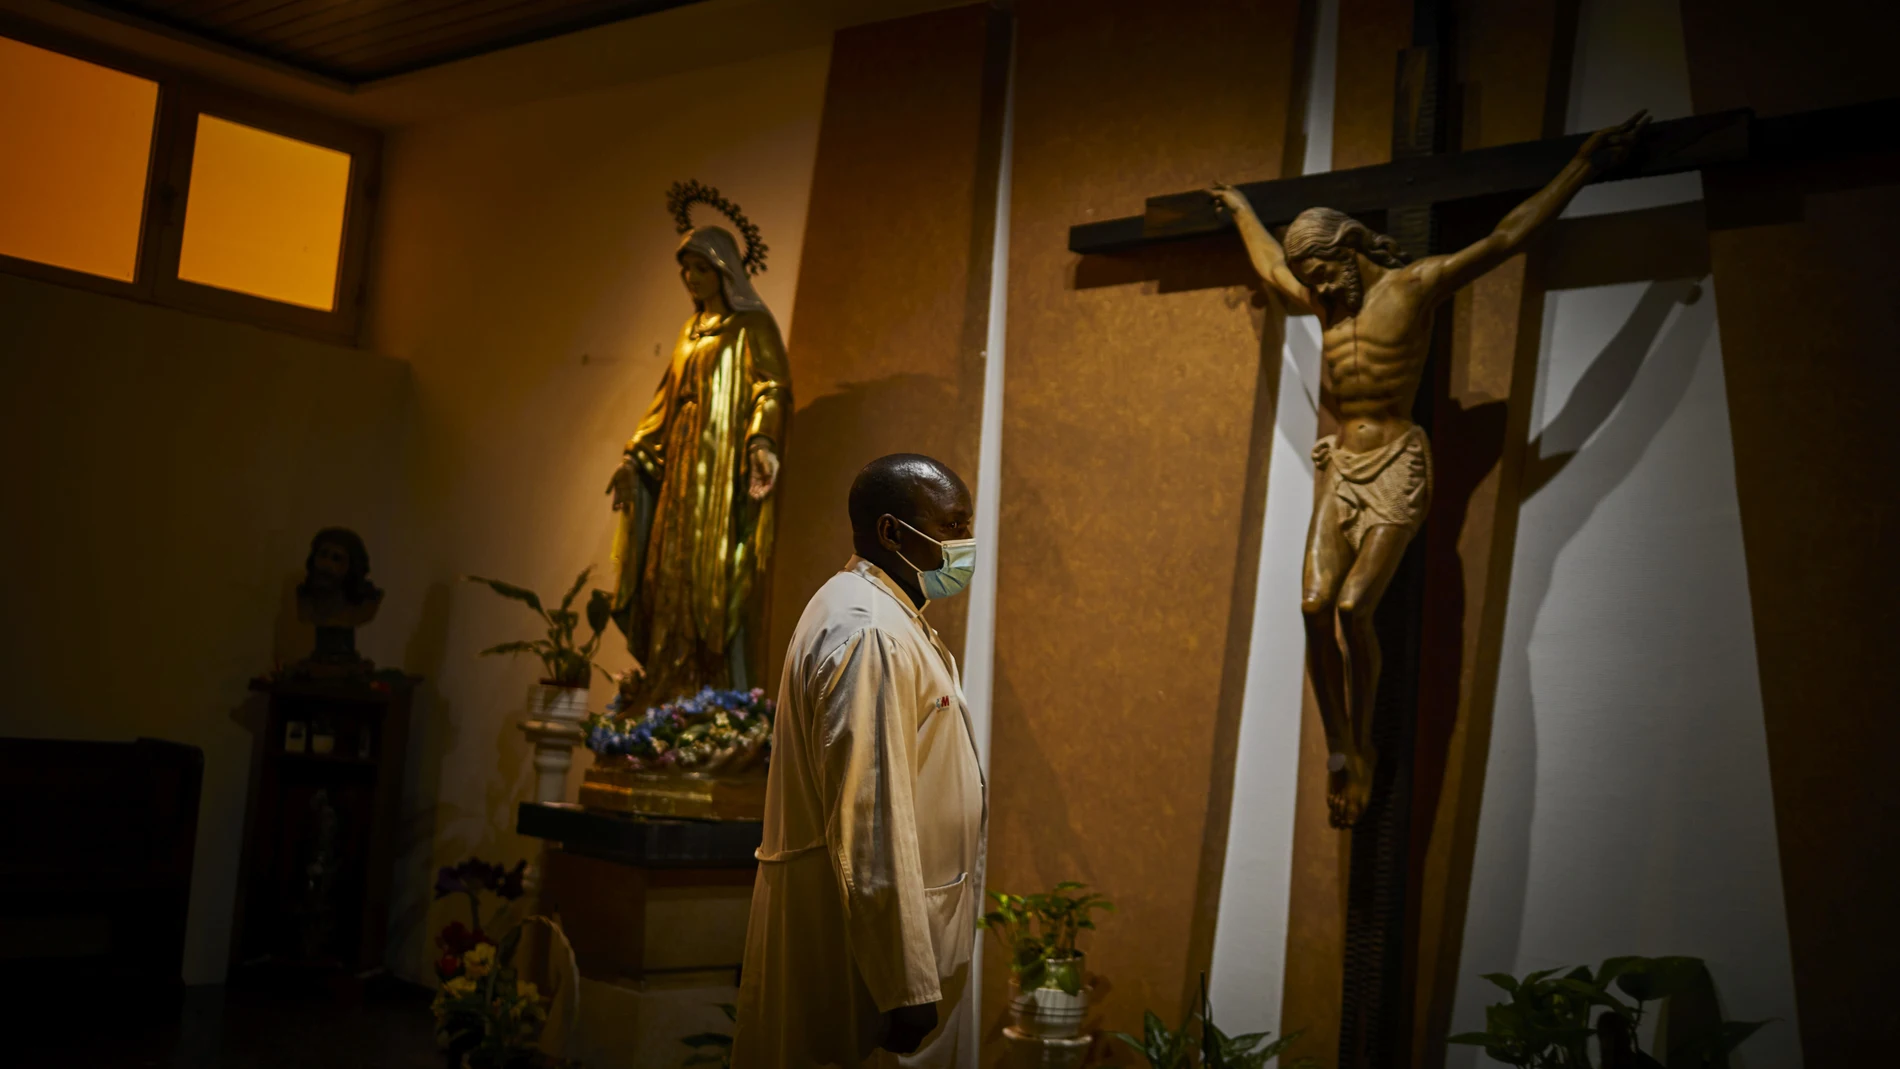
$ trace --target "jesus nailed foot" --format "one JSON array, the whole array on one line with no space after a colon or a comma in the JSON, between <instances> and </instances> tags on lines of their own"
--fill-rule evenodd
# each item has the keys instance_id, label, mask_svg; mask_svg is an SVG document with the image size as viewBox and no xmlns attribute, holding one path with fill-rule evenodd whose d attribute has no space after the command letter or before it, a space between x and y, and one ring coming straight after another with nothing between
<instances>
[{"instance_id":1,"label":"jesus nailed foot","mask_svg":"<svg viewBox=\"0 0 1900 1069\"><path fill-rule=\"evenodd\" d=\"M1369 752L1364 757L1357 753L1334 752L1329 756L1328 765L1329 778L1328 793L1329 822L1333 828L1349 829L1357 825L1363 815L1369 800L1375 756Z\"/></svg>"}]
</instances>

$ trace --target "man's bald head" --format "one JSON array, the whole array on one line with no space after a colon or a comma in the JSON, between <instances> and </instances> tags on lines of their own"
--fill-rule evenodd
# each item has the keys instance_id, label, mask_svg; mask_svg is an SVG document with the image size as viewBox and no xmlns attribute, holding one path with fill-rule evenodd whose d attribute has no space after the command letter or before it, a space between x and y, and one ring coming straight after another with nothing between
<instances>
[{"instance_id":1,"label":"man's bald head","mask_svg":"<svg viewBox=\"0 0 1900 1069\"><path fill-rule=\"evenodd\" d=\"M944 559L941 543L973 536L973 508L968 488L953 471L930 457L914 454L893 454L871 462L856 476L847 501L856 554L881 568L908 593L919 607L924 603L918 571L940 568Z\"/></svg>"},{"instance_id":2,"label":"man's bald head","mask_svg":"<svg viewBox=\"0 0 1900 1069\"><path fill-rule=\"evenodd\" d=\"M848 509L854 536L858 540L875 539L878 519L887 514L909 523L916 524L932 506L953 507L959 498L967 500L968 492L960 478L937 460L924 455L904 453L884 456L866 465L855 478L849 494Z\"/></svg>"}]
</instances>

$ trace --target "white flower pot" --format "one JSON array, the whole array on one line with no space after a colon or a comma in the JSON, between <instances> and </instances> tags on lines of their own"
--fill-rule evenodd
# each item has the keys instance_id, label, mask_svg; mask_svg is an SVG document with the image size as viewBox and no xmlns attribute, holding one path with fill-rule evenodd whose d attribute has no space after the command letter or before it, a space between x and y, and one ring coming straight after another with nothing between
<instances>
[{"instance_id":1,"label":"white flower pot","mask_svg":"<svg viewBox=\"0 0 1900 1069\"><path fill-rule=\"evenodd\" d=\"M528 687L527 702L527 713L530 720L545 720L578 724L586 718L589 689L585 687L566 687L537 683Z\"/></svg>"},{"instance_id":2,"label":"white flower pot","mask_svg":"<svg viewBox=\"0 0 1900 1069\"><path fill-rule=\"evenodd\" d=\"M537 683L529 687L526 706L527 720L520 727L535 746L534 764L537 774L534 800L538 802L565 802L567 775L572 763L572 750L583 738L581 724L587 715L588 689L583 687L561 687Z\"/></svg>"},{"instance_id":3,"label":"white flower pot","mask_svg":"<svg viewBox=\"0 0 1900 1069\"><path fill-rule=\"evenodd\" d=\"M1047 986L1023 992L1013 978L1011 984L1011 1008L1017 1030L1024 1035L1051 1038L1067 1038L1079 1035L1084 1024L1089 1006L1089 988L1084 985L1076 995L1071 995L1054 986ZM1083 956L1078 955L1072 959L1062 959L1073 964L1079 976L1083 968Z\"/></svg>"}]
</instances>

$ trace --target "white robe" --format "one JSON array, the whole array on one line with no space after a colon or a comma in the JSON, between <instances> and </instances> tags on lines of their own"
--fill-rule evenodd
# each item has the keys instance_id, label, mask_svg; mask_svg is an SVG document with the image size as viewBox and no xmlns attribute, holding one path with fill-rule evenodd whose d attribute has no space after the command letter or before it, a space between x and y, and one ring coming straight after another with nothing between
<instances>
[{"instance_id":1,"label":"white robe","mask_svg":"<svg viewBox=\"0 0 1900 1069\"><path fill-rule=\"evenodd\" d=\"M978 913L987 800L955 660L899 587L877 566L856 556L811 599L787 650L775 726L760 861L751 906L732 1065L737 1069L862 1065L953 1066L968 1035L970 962ZM883 1036L884 1014L895 1007L937 1001L940 1024L916 1054L901 1059L875 1048Z\"/></svg>"}]
</instances>

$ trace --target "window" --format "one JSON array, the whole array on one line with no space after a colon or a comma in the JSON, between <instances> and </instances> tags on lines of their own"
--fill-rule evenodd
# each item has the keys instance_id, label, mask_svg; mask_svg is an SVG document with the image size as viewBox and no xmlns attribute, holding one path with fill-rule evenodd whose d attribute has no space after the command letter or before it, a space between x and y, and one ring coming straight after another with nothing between
<instances>
[{"instance_id":1,"label":"window","mask_svg":"<svg viewBox=\"0 0 1900 1069\"><path fill-rule=\"evenodd\" d=\"M333 309L351 163L349 154L201 113L197 121L178 273L180 279L326 311Z\"/></svg>"},{"instance_id":2,"label":"window","mask_svg":"<svg viewBox=\"0 0 1900 1069\"><path fill-rule=\"evenodd\" d=\"M158 83L0 36L0 180L0 253L128 283L134 281L142 230L159 88Z\"/></svg>"},{"instance_id":3,"label":"window","mask_svg":"<svg viewBox=\"0 0 1900 1069\"><path fill-rule=\"evenodd\" d=\"M177 74L0 23L0 269L349 343L356 341L379 141L374 132L192 81Z\"/></svg>"}]
</instances>

